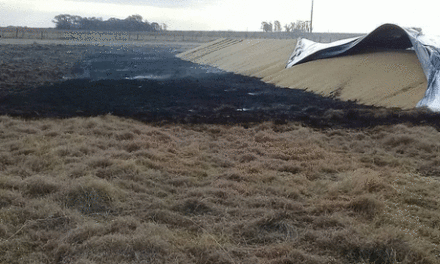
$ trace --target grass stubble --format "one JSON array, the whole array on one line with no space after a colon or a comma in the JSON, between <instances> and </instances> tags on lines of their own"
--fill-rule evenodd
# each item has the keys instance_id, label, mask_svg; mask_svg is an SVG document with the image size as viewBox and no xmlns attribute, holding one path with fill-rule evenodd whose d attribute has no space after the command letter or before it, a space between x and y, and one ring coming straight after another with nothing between
<instances>
[{"instance_id":1,"label":"grass stubble","mask_svg":"<svg viewBox=\"0 0 440 264\"><path fill-rule=\"evenodd\" d=\"M27 120L5 116L0 116L0 263L438 263L440 254L439 167L440 133L433 127L401 124L354 130L346 129L317 129L306 127L299 123L276 124L269 122L246 126L234 125L177 124L155 125L107 115L85 118Z\"/></svg>"}]
</instances>

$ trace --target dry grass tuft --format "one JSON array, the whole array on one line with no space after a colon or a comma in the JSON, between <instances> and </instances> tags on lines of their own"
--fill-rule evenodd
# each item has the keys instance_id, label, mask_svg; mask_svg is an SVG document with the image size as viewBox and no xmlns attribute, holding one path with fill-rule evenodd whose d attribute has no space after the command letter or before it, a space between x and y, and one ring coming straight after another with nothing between
<instances>
[{"instance_id":1,"label":"dry grass tuft","mask_svg":"<svg viewBox=\"0 0 440 264\"><path fill-rule=\"evenodd\" d=\"M363 195L361 196L356 198L352 201L349 203L348 208L368 219L371 220L383 210L384 206L383 202L377 200L374 196L370 195Z\"/></svg>"},{"instance_id":2,"label":"dry grass tuft","mask_svg":"<svg viewBox=\"0 0 440 264\"><path fill-rule=\"evenodd\" d=\"M48 176L35 175L30 177L29 177L24 180L24 188L23 193L31 197L35 197L49 195L47 194L55 193L60 188L60 184L53 178Z\"/></svg>"},{"instance_id":3,"label":"dry grass tuft","mask_svg":"<svg viewBox=\"0 0 440 264\"><path fill-rule=\"evenodd\" d=\"M439 263L440 198L438 177L440 132L427 126L393 125L360 130L338 129L318 130L291 123L280 124L266 123L241 126L211 125L170 125L155 126L108 115L90 118L25 120L4 116L0 118L0 257L0 263L345 263ZM339 112L328 112L329 118L338 118ZM226 106L218 111L229 111Z\"/></svg>"}]
</instances>

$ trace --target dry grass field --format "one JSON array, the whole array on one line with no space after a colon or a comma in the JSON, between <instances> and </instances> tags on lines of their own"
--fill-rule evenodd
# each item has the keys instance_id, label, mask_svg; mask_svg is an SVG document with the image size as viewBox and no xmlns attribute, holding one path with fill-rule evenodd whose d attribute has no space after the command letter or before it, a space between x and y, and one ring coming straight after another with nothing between
<instances>
[{"instance_id":1,"label":"dry grass field","mask_svg":"<svg viewBox=\"0 0 440 264\"><path fill-rule=\"evenodd\" d=\"M252 127L212 125L175 125L155 126L109 115L89 118L26 120L1 116L0 173L0 262L7 263L437 263L440 243L439 182L435 177L439 172L439 149L440 135L437 130L427 126L412 127L404 125L385 126L357 131L343 130L316 130L297 124L275 125L271 123L256 124Z\"/></svg>"},{"instance_id":2,"label":"dry grass field","mask_svg":"<svg viewBox=\"0 0 440 264\"><path fill-rule=\"evenodd\" d=\"M153 124L110 115L91 117L23 119L19 117L0 116L0 263L267 263L276 264L299 263L377 263L440 263L440 181L440 134L437 126L404 124L380 125L356 129L309 127L300 122L265 122L242 125L194 124Z\"/></svg>"}]
</instances>

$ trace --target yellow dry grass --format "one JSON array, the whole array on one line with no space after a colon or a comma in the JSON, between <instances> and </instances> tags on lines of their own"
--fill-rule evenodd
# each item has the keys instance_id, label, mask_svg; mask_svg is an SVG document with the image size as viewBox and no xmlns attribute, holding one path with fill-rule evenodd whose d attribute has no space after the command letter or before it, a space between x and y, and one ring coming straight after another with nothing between
<instances>
[{"instance_id":1,"label":"yellow dry grass","mask_svg":"<svg viewBox=\"0 0 440 264\"><path fill-rule=\"evenodd\" d=\"M5 116L0 117L0 263L439 263L440 224L438 180L440 133L432 127L397 125L358 130L337 129L317 130L297 124L275 125L271 123L256 124L250 127L215 125L153 125L108 115L90 118L24 120Z\"/></svg>"}]
</instances>

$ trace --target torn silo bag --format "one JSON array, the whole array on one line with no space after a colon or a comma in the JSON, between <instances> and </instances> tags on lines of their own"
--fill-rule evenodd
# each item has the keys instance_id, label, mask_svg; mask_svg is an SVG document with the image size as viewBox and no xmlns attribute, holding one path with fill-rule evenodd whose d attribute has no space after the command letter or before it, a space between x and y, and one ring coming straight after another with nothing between
<instances>
[{"instance_id":1,"label":"torn silo bag","mask_svg":"<svg viewBox=\"0 0 440 264\"><path fill-rule=\"evenodd\" d=\"M384 24L365 36L341 40L330 43L318 43L305 39L300 38L285 68L293 67L295 65L315 60L345 55L355 54L361 51L374 48L395 49L414 49L423 69L428 85L424 97L418 102L417 107L421 107L425 106L433 111L440 112L440 37L428 37L413 29L409 28L405 28L392 24Z\"/></svg>"}]
</instances>

